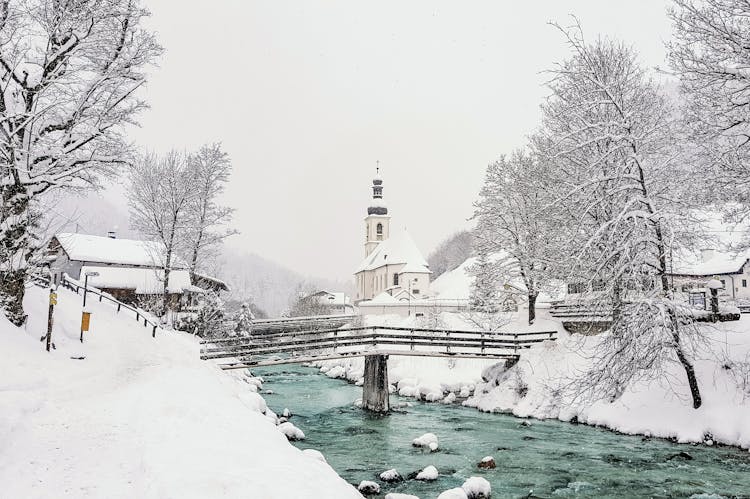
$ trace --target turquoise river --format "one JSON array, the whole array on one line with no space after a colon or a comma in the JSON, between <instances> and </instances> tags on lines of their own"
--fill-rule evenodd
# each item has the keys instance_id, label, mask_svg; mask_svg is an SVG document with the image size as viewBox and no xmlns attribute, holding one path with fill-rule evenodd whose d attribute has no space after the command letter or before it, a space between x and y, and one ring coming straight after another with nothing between
<instances>
[{"instance_id":1,"label":"turquoise river","mask_svg":"<svg viewBox=\"0 0 750 499\"><path fill-rule=\"evenodd\" d=\"M521 425L522 420L508 415L484 413L457 405L427 404L396 396L390 397L393 405L410 404L384 416L375 416L355 407L352 403L361 396L361 388L328 378L311 367L284 366L252 370L265 379L264 389L274 393L264 395L270 407L279 414L287 407L293 412L291 421L306 433L306 440L294 443L300 448L313 448L322 452L331 466L345 479L353 484L370 479L381 484L381 498L388 492L410 493L424 499L434 499L441 491L461 485L469 476L482 476L492 484L492 498L559 497L623 498L632 497L750 497L750 453L736 448L681 445L658 439L622 435L596 428L553 421L532 421L530 426ZM441 474L435 482L422 482L410 479L394 484L381 483L376 476L381 472L395 467L403 477L433 464ZM440 451L431 453L411 447L411 440L427 432L435 433L440 439ZM497 464L496 470L478 470L477 463L485 456L493 456Z\"/></svg>"}]
</instances>

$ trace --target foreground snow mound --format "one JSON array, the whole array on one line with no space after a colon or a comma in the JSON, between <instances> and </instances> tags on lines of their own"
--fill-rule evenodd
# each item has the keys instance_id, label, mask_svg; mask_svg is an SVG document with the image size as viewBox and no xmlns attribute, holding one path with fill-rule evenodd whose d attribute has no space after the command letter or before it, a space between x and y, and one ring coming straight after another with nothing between
<instances>
[{"instance_id":1,"label":"foreground snow mound","mask_svg":"<svg viewBox=\"0 0 750 499\"><path fill-rule=\"evenodd\" d=\"M485 479L481 477L471 477L466 480L462 486L462 488L466 494L467 499L489 499L491 496L491 487L489 482Z\"/></svg>"},{"instance_id":2,"label":"foreground snow mound","mask_svg":"<svg viewBox=\"0 0 750 499\"><path fill-rule=\"evenodd\" d=\"M321 452L315 449L305 449L301 452L306 455L314 459L316 459L322 462L327 463L327 461L324 456Z\"/></svg>"},{"instance_id":3,"label":"foreground snow mound","mask_svg":"<svg viewBox=\"0 0 750 499\"><path fill-rule=\"evenodd\" d=\"M432 465L426 467L415 476L416 480L430 481L437 480L439 475L438 471L436 467Z\"/></svg>"},{"instance_id":4,"label":"foreground snow mound","mask_svg":"<svg viewBox=\"0 0 750 499\"><path fill-rule=\"evenodd\" d=\"M59 288L53 333L56 350L47 353L39 341L40 331L46 330L48 291L29 286L24 304L30 319L25 329L14 328L0 313L0 461L0 495L4 498L166 498L247 497L269 499L319 499L323 490L326 498L362 499L356 489L335 474L331 467L296 450L262 412L264 404L245 381L245 372L223 372L212 363L199 360L200 346L196 338L183 333L157 330L156 337L123 308L120 313L109 303L90 300L92 330L80 344L81 296Z\"/></svg>"},{"instance_id":5,"label":"foreground snow mound","mask_svg":"<svg viewBox=\"0 0 750 499\"><path fill-rule=\"evenodd\" d=\"M435 434L431 433L427 433L415 439L412 442L412 446L416 447L420 447L427 448L433 451L437 450L439 445L438 442L438 438Z\"/></svg>"}]
</instances>

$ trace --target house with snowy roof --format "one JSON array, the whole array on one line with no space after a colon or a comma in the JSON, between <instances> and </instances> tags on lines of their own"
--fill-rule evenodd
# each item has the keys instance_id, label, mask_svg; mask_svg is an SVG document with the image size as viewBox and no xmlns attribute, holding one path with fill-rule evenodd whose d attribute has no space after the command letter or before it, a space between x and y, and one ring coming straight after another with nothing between
<instances>
[{"instance_id":1,"label":"house with snowy roof","mask_svg":"<svg viewBox=\"0 0 750 499\"><path fill-rule=\"evenodd\" d=\"M383 200L383 181L378 170L372 184L372 200L367 210L367 216L364 220L365 224L365 257L355 271L355 303L371 300L384 292L397 301L416 300L429 296L431 271L427 262L414 241L404 228L390 232L390 218L387 207Z\"/></svg>"},{"instance_id":2,"label":"house with snowy roof","mask_svg":"<svg viewBox=\"0 0 750 499\"><path fill-rule=\"evenodd\" d=\"M53 283L58 284L62 282L62 275L66 274L73 279L83 281L86 274L95 275L89 278L89 285L113 295L117 299L131 304L144 297L163 294L164 282L163 248L158 242L126 239L118 239L114 233L110 232L107 237L75 233L59 233L54 236L47 247L47 256ZM228 286L221 280L200 274L194 274L192 279L186 263L179 258L174 258L169 275L167 287L174 308L184 309L196 304L199 300L196 296L211 290L218 292L228 290Z\"/></svg>"},{"instance_id":3,"label":"house with snowy roof","mask_svg":"<svg viewBox=\"0 0 750 499\"><path fill-rule=\"evenodd\" d=\"M750 256L745 252L738 254L709 248L705 248L694 254L681 255L674 259L674 268L670 276L676 291L688 292L704 287L706 282L711 279L718 279L722 284L723 288L720 294L726 299L737 300L750 300Z\"/></svg>"}]
</instances>

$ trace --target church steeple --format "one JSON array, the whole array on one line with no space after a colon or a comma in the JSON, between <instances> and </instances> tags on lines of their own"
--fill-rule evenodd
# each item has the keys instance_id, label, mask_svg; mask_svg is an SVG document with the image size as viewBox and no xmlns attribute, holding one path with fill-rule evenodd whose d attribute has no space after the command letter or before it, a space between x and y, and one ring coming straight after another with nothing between
<instances>
[{"instance_id":1,"label":"church steeple","mask_svg":"<svg viewBox=\"0 0 750 499\"><path fill-rule=\"evenodd\" d=\"M372 181L372 199L367 209L367 216L365 219L366 226L365 255L369 255L378 244L389 237L389 221L388 210L383 200L383 181L379 169L379 161L376 170L376 174Z\"/></svg>"},{"instance_id":2,"label":"church steeple","mask_svg":"<svg viewBox=\"0 0 750 499\"><path fill-rule=\"evenodd\" d=\"M383 181L379 171L379 165L376 169L376 175L372 181L373 200L368 208L368 215L387 215L388 211L386 206L383 201Z\"/></svg>"}]
</instances>

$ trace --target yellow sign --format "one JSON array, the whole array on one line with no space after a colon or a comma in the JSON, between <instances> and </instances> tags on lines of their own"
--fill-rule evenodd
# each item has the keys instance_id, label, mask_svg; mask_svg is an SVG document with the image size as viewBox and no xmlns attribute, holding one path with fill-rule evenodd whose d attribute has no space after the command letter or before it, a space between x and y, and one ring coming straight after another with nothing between
<instances>
[{"instance_id":1,"label":"yellow sign","mask_svg":"<svg viewBox=\"0 0 750 499\"><path fill-rule=\"evenodd\" d=\"M57 305L57 294L51 291L49 301L50 299L50 305Z\"/></svg>"},{"instance_id":2,"label":"yellow sign","mask_svg":"<svg viewBox=\"0 0 750 499\"><path fill-rule=\"evenodd\" d=\"M89 312L83 312L82 314L81 331L89 331L90 323L90 319L91 313Z\"/></svg>"}]
</instances>

